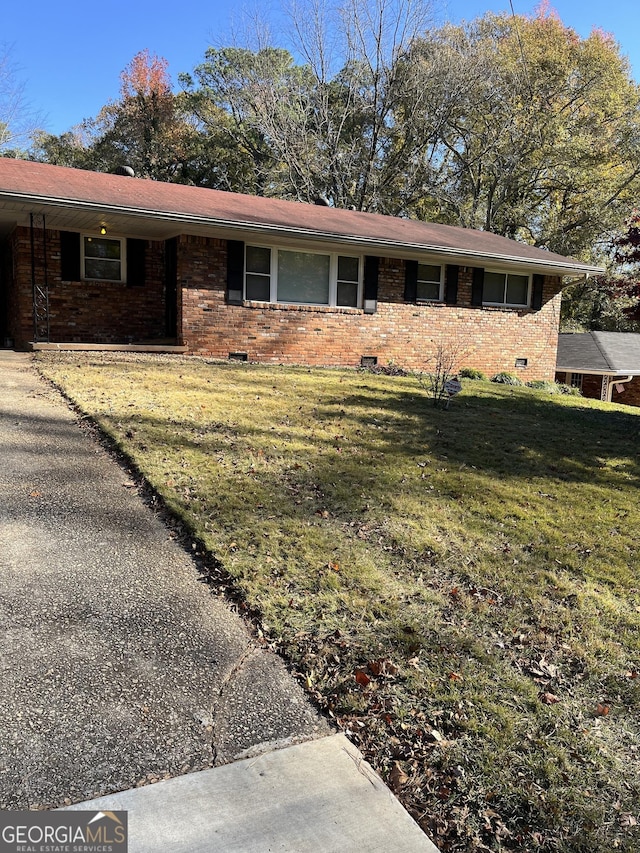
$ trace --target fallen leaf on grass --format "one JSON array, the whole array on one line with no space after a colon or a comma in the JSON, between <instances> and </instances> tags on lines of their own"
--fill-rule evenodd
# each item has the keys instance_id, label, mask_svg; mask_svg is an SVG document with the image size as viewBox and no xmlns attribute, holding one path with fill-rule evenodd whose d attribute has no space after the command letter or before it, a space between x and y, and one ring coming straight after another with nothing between
<instances>
[{"instance_id":1,"label":"fallen leaf on grass","mask_svg":"<svg viewBox=\"0 0 640 853\"><path fill-rule=\"evenodd\" d=\"M354 674L357 683L364 687L365 687L369 684L371 680L367 674L362 670L356 670Z\"/></svg>"},{"instance_id":2,"label":"fallen leaf on grass","mask_svg":"<svg viewBox=\"0 0 640 853\"><path fill-rule=\"evenodd\" d=\"M595 712L597 716L605 716L609 714L610 710L610 706L604 703L598 703L596 707L596 711Z\"/></svg>"},{"instance_id":3,"label":"fallen leaf on grass","mask_svg":"<svg viewBox=\"0 0 640 853\"><path fill-rule=\"evenodd\" d=\"M407 782L409 778L396 760L389 775L389 781L392 788L397 793Z\"/></svg>"},{"instance_id":4,"label":"fallen leaf on grass","mask_svg":"<svg viewBox=\"0 0 640 853\"><path fill-rule=\"evenodd\" d=\"M385 658L368 662L367 666L373 676L388 675L394 676L398 673L399 669L391 660Z\"/></svg>"},{"instance_id":5,"label":"fallen leaf on grass","mask_svg":"<svg viewBox=\"0 0 640 853\"><path fill-rule=\"evenodd\" d=\"M545 704L553 704L557 703L561 701L558 697L553 694L549 692L542 692L538 694L540 700Z\"/></svg>"},{"instance_id":6,"label":"fallen leaf on grass","mask_svg":"<svg viewBox=\"0 0 640 853\"><path fill-rule=\"evenodd\" d=\"M627 827L638 826L638 821L631 813L625 813L620 815L619 820L620 825L625 828Z\"/></svg>"}]
</instances>

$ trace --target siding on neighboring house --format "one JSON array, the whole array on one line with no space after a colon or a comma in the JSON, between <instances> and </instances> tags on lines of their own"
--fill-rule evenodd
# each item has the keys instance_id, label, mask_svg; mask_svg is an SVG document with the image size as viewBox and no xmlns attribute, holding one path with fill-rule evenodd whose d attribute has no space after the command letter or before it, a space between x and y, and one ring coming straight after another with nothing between
<instances>
[{"instance_id":1,"label":"siding on neighboring house","mask_svg":"<svg viewBox=\"0 0 640 853\"><path fill-rule=\"evenodd\" d=\"M629 382L625 383L621 386L624 390L620 393L616 390L614 382L614 389L612 395L612 402L627 405L636 406L640 406L640 377L635 377Z\"/></svg>"},{"instance_id":2,"label":"siding on neighboring house","mask_svg":"<svg viewBox=\"0 0 640 853\"><path fill-rule=\"evenodd\" d=\"M616 387L615 377L609 379L612 390L611 399L612 403L634 406L640 406L640 376L635 376L631 381L622 383L620 387L624 390L619 392ZM601 400L603 379L602 375L583 373L580 391L585 398ZM563 370L556 373L556 381L565 382L572 376Z\"/></svg>"}]
</instances>

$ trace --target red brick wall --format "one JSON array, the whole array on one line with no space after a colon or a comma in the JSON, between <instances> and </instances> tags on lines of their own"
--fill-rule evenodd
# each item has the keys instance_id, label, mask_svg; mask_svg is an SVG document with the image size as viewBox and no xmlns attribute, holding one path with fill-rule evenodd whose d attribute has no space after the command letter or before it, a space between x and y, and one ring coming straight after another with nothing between
<instances>
[{"instance_id":1,"label":"red brick wall","mask_svg":"<svg viewBox=\"0 0 640 853\"><path fill-rule=\"evenodd\" d=\"M193 354L225 358L232 352L246 352L249 360L271 363L358 366L362 356L376 356L381 366L392 362L409 369L428 369L435 349L440 345L460 352L459 366L477 367L490 376L500 371L516 372L525 380L554 377L560 301L560 279L546 277L543 309L536 311L471 306L472 268L460 268L457 305L404 303L404 260L380 259L377 313L369 315L358 309L246 303L241 306L226 305L226 240L183 235L179 238L177 261L178 295L177 314L181 340ZM50 339L55 342L126 343L165 337L164 243L146 243L146 286L128 287L124 284L61 281L59 232L47 231L47 259L50 300ZM18 227L11 237L11 255L14 283L9 332L19 347L33 339L30 230ZM515 368L516 359L527 359L527 368Z\"/></svg>"},{"instance_id":2,"label":"red brick wall","mask_svg":"<svg viewBox=\"0 0 640 853\"><path fill-rule=\"evenodd\" d=\"M539 311L471 307L472 268L461 269L457 305L404 303L404 260L382 259L380 265L377 312L370 316L357 309L281 305L246 302L243 306L226 305L225 300L226 276L226 241L193 237L180 237L178 266L179 303L183 318L183 342L193 354L225 358L232 352L246 352L249 360L269 363L358 366L362 355L377 356L379 364L393 363L411 369L427 369L434 349L440 342L466 352L460 365L477 367L489 375L502 371L516 372L525 381L542 378L553 379L555 369L560 302L560 280L554 276L545 278L544 307ZM515 360L526 357L528 363L525 369L515 368Z\"/></svg>"},{"instance_id":3,"label":"red brick wall","mask_svg":"<svg viewBox=\"0 0 640 853\"><path fill-rule=\"evenodd\" d=\"M612 385L612 402L625 405L640 406L640 377L635 377L630 382L622 383L621 387L624 389L621 393L617 391L615 385L615 379L610 380L610 388ZM584 374L581 389L583 396L592 399L601 400L602 386L602 376L594 374ZM567 377L565 373L559 373L557 376L558 381L565 382Z\"/></svg>"},{"instance_id":4,"label":"red brick wall","mask_svg":"<svg viewBox=\"0 0 640 853\"><path fill-rule=\"evenodd\" d=\"M54 342L111 343L125 343L165 337L164 269L164 243L148 241L146 246L144 286L128 286L122 283L77 281L69 282L61 280L59 231L46 230L47 277L49 284L49 310L50 340ZM33 316L31 250L30 229L17 227L10 238L13 284L9 318L9 332L17 347L22 347L34 339ZM43 254L42 232L36 231L37 280L43 280Z\"/></svg>"},{"instance_id":5,"label":"red brick wall","mask_svg":"<svg viewBox=\"0 0 640 853\"><path fill-rule=\"evenodd\" d=\"M640 377L634 377L631 381L622 385L624 389L622 393L617 392L614 384L614 388L612 396L612 402L623 404L625 405L640 406Z\"/></svg>"},{"instance_id":6,"label":"red brick wall","mask_svg":"<svg viewBox=\"0 0 640 853\"><path fill-rule=\"evenodd\" d=\"M602 375L584 374L582 382L581 391L584 397L600 400L602 391Z\"/></svg>"}]
</instances>

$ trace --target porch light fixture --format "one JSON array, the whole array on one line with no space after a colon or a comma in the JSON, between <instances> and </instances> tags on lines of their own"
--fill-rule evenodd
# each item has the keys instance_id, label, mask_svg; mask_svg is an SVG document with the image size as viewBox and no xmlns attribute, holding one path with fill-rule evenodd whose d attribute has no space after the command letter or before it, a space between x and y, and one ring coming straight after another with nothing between
<instances>
[{"instance_id":1,"label":"porch light fixture","mask_svg":"<svg viewBox=\"0 0 640 853\"><path fill-rule=\"evenodd\" d=\"M103 236L107 234L107 229L105 225L102 225L100 228L100 234Z\"/></svg>"}]
</instances>

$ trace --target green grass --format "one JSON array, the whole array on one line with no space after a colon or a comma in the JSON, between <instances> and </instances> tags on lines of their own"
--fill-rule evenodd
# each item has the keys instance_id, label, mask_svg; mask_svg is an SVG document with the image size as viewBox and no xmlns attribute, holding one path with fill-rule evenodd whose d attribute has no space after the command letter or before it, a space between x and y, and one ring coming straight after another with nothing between
<instances>
[{"instance_id":1,"label":"green grass","mask_svg":"<svg viewBox=\"0 0 640 853\"><path fill-rule=\"evenodd\" d=\"M413 378L352 371L293 369L164 357L64 354L39 358L40 369L107 433L230 576L235 592L260 619L260 631L280 650L313 697L353 739L442 851L634 851L640 845L635 819L640 820L640 581L638 577L640 526L638 503L640 410L479 381L468 381L447 412L434 407Z\"/></svg>"}]
</instances>

